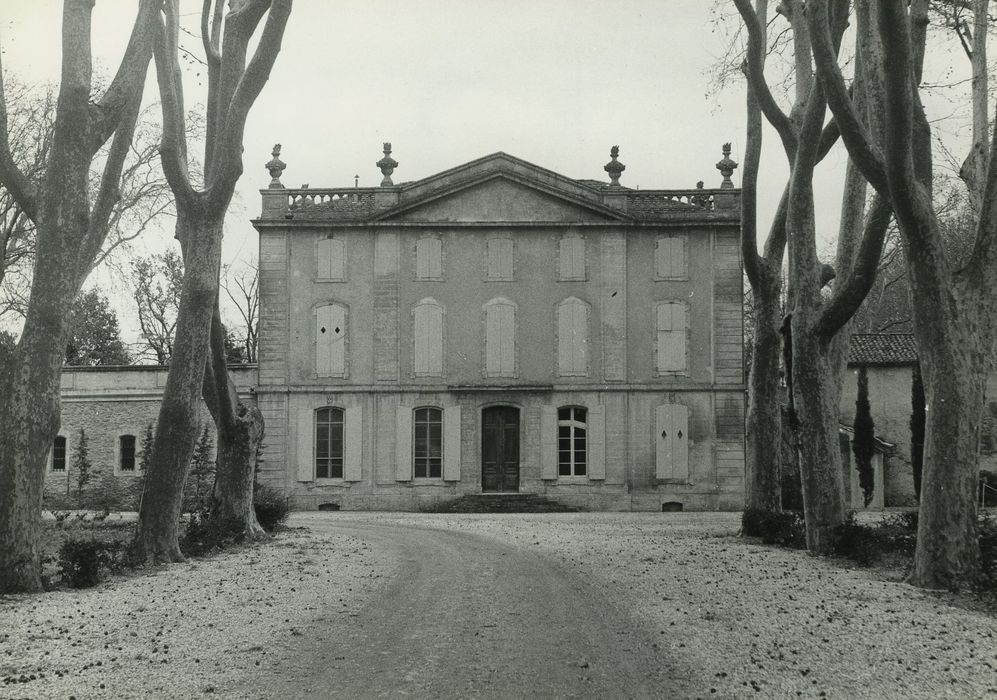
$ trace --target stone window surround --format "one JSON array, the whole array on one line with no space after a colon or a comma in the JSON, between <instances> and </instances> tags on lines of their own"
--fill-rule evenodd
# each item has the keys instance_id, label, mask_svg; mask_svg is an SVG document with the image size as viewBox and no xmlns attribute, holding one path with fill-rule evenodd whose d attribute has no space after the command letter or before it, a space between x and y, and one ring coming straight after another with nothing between
<instances>
[{"instance_id":1,"label":"stone window surround","mask_svg":"<svg viewBox=\"0 0 997 700\"><path fill-rule=\"evenodd\" d=\"M445 421L445 408L437 405L420 405L412 408L412 481L420 483L443 483L443 469L446 448L444 431ZM416 453L417 411L429 409L437 412L440 434L440 453L439 462L440 476L417 476L416 471L418 457Z\"/></svg>"}]
</instances>

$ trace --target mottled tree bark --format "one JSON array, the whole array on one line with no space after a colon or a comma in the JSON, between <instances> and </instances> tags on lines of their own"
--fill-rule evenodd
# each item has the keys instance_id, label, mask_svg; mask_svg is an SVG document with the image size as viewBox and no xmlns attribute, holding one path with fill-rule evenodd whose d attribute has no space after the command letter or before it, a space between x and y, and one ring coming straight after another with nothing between
<instances>
[{"instance_id":1,"label":"mottled tree bark","mask_svg":"<svg viewBox=\"0 0 997 700\"><path fill-rule=\"evenodd\" d=\"M237 182L242 173L242 139L249 110L265 85L279 50L291 6L291 0L246 0L232 3L223 23L222 2L206 0L202 7L202 37L208 65L208 95L204 168L205 186L201 192L193 189L188 170L181 75L178 58L179 8L176 0L165 0L165 22L161 25L155 51L164 126L161 150L164 171L176 199L178 215L177 233L184 255L185 270L175 344L147 476L135 546L146 561L182 561L178 537L183 489L197 436L199 398L203 395L215 420L218 433L218 466L216 473L219 512L242 520L246 534L259 534L252 503L252 489L257 445L262 433L262 414L240 406L224 366L224 347L216 348L211 336L222 333L220 322L213 328L218 303L222 225ZM264 15L267 19L251 59L247 63L248 45Z\"/></svg>"},{"instance_id":2,"label":"mottled tree bark","mask_svg":"<svg viewBox=\"0 0 997 700\"><path fill-rule=\"evenodd\" d=\"M122 169L133 135L150 54L149 48L157 7L155 0L142 1L130 40L114 80L98 102L91 103L91 3L86 0L67 0L64 4L62 27L62 73L52 143L43 171L41 190L36 192L14 161L7 138L7 111L0 79L0 181L37 227L37 259L34 266L31 293L22 334L9 363L0 370L0 512L0 594L41 590L39 548L40 508L47 457L60 424L60 382L71 306L106 236L111 213L118 198ZM90 206L90 167L96 152L113 136L97 194Z\"/></svg>"}]
</instances>

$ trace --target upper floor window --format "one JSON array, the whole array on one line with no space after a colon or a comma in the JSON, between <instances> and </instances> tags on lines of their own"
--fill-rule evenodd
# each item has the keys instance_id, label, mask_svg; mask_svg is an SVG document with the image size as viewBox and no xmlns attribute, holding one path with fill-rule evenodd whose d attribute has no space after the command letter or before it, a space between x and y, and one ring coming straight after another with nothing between
<instances>
[{"instance_id":1,"label":"upper floor window","mask_svg":"<svg viewBox=\"0 0 997 700\"><path fill-rule=\"evenodd\" d=\"M587 412L585 408L579 407L563 407L558 410L558 476L585 476L587 472L587 426L586 422Z\"/></svg>"},{"instance_id":2,"label":"upper floor window","mask_svg":"<svg viewBox=\"0 0 997 700\"><path fill-rule=\"evenodd\" d=\"M585 240L578 234L570 233L563 236L559 242L559 279L563 281L576 280L584 280L586 276L585 253Z\"/></svg>"},{"instance_id":3,"label":"upper floor window","mask_svg":"<svg viewBox=\"0 0 997 700\"><path fill-rule=\"evenodd\" d=\"M655 279L683 279L687 277L686 244L686 235L671 235L669 236L659 236L656 243L655 254Z\"/></svg>"},{"instance_id":4,"label":"upper floor window","mask_svg":"<svg viewBox=\"0 0 997 700\"><path fill-rule=\"evenodd\" d=\"M656 366L657 372L662 374L683 373L687 371L687 308L685 302L659 302L656 306Z\"/></svg>"},{"instance_id":5,"label":"upper floor window","mask_svg":"<svg viewBox=\"0 0 997 700\"><path fill-rule=\"evenodd\" d=\"M118 465L120 471L134 471L136 464L136 437L133 435L121 435L119 438L119 461Z\"/></svg>"},{"instance_id":6,"label":"upper floor window","mask_svg":"<svg viewBox=\"0 0 997 700\"><path fill-rule=\"evenodd\" d=\"M441 409L429 407L415 409L414 415L413 452L415 478L442 478L443 454L443 414Z\"/></svg>"},{"instance_id":7,"label":"upper floor window","mask_svg":"<svg viewBox=\"0 0 997 700\"><path fill-rule=\"evenodd\" d=\"M558 375L563 376L586 376L588 366L588 306L582 300L572 297L561 302L557 308Z\"/></svg>"},{"instance_id":8,"label":"upper floor window","mask_svg":"<svg viewBox=\"0 0 997 700\"><path fill-rule=\"evenodd\" d=\"M315 411L315 478L343 478L344 454L344 413L342 409L336 408L323 408Z\"/></svg>"},{"instance_id":9,"label":"upper floor window","mask_svg":"<svg viewBox=\"0 0 997 700\"><path fill-rule=\"evenodd\" d=\"M342 239L330 238L322 238L317 242L316 249L317 280L342 281L346 279L346 256L345 243Z\"/></svg>"},{"instance_id":10,"label":"upper floor window","mask_svg":"<svg viewBox=\"0 0 997 700\"><path fill-rule=\"evenodd\" d=\"M443 281L443 269L442 242L438 237L428 236L419 239L416 243L416 279L420 280Z\"/></svg>"},{"instance_id":11,"label":"upper floor window","mask_svg":"<svg viewBox=\"0 0 997 700\"><path fill-rule=\"evenodd\" d=\"M53 443L51 469L53 471L66 471L67 445L67 441L66 436L55 436Z\"/></svg>"},{"instance_id":12,"label":"upper floor window","mask_svg":"<svg viewBox=\"0 0 997 700\"><path fill-rule=\"evenodd\" d=\"M486 281L512 281L514 277L514 243L512 238L489 238L486 245Z\"/></svg>"},{"instance_id":13,"label":"upper floor window","mask_svg":"<svg viewBox=\"0 0 997 700\"><path fill-rule=\"evenodd\" d=\"M443 376L443 355L444 311L442 306L433 299L427 298L419 302L413 309L414 365L414 375L419 376Z\"/></svg>"},{"instance_id":14,"label":"upper floor window","mask_svg":"<svg viewBox=\"0 0 997 700\"><path fill-rule=\"evenodd\" d=\"M333 303L317 307L315 311L315 367L317 376L340 377L346 377L346 356L347 308L339 304Z\"/></svg>"},{"instance_id":15,"label":"upper floor window","mask_svg":"<svg viewBox=\"0 0 997 700\"><path fill-rule=\"evenodd\" d=\"M485 375L493 377L515 377L515 349L516 345L515 332L515 304L507 299L498 298L490 301L485 305Z\"/></svg>"}]
</instances>

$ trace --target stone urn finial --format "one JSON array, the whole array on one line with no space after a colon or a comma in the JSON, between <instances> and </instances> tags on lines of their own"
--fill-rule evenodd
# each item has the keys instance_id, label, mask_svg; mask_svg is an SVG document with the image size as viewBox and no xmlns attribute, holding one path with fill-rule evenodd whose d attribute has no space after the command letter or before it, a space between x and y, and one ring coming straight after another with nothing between
<instances>
[{"instance_id":1,"label":"stone urn finial","mask_svg":"<svg viewBox=\"0 0 997 700\"><path fill-rule=\"evenodd\" d=\"M731 144L728 142L723 145L722 152L724 157L716 164L716 168L720 171L723 178L721 185L721 189L730 189L734 188L734 184L730 178L734 171L739 165L729 157L731 152Z\"/></svg>"},{"instance_id":2,"label":"stone urn finial","mask_svg":"<svg viewBox=\"0 0 997 700\"><path fill-rule=\"evenodd\" d=\"M392 186L393 182L391 178L395 168L400 164L391 157L392 148L390 142L384 142L383 147L384 157L374 164L381 170L384 178L381 183L382 187Z\"/></svg>"},{"instance_id":3,"label":"stone urn finial","mask_svg":"<svg viewBox=\"0 0 997 700\"><path fill-rule=\"evenodd\" d=\"M281 189L284 187L280 181L280 177L286 165L279 157L281 150L281 144L275 144L272 151L272 158L265 166L272 178L268 188Z\"/></svg>"},{"instance_id":4,"label":"stone urn finial","mask_svg":"<svg viewBox=\"0 0 997 700\"><path fill-rule=\"evenodd\" d=\"M619 151L619 145L613 145L610 152L611 161L604 166L604 170L610 175L610 187L620 187L619 179L626 166L618 161Z\"/></svg>"}]
</instances>

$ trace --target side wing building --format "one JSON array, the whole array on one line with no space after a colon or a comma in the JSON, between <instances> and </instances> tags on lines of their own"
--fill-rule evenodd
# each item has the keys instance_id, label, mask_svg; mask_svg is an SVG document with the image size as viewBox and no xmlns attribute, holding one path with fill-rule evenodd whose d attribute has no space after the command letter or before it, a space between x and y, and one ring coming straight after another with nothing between
<instances>
[{"instance_id":1,"label":"side wing building","mask_svg":"<svg viewBox=\"0 0 997 700\"><path fill-rule=\"evenodd\" d=\"M739 254L739 194L728 177L735 166L725 149L719 189L635 190L622 186L616 148L607 167L611 183L571 179L500 152L415 182L393 185L390 143L385 145L380 188L288 189L279 182L283 165L275 148L270 187L262 191L262 215L252 222L259 233L261 327L256 398L267 422L260 479L289 493L298 508L407 509L466 494L521 492L598 510L733 509L743 506L744 458L741 264Z\"/></svg>"}]
</instances>

